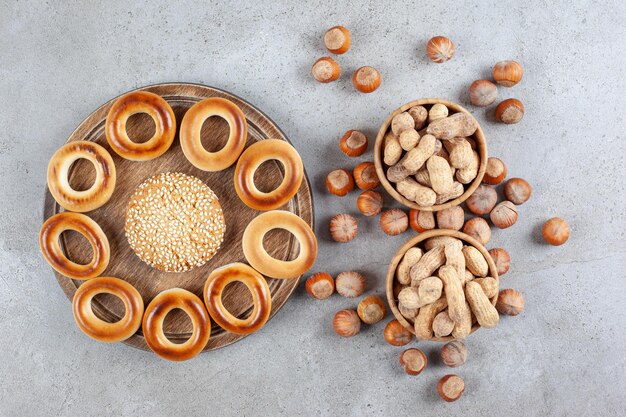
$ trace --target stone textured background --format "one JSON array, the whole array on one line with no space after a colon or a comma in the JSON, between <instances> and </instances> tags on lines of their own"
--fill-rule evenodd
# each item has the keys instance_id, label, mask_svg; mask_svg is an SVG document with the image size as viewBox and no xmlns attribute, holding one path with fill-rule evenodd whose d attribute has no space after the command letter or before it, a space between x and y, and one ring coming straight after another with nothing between
<instances>
[{"instance_id":1,"label":"stone textured background","mask_svg":"<svg viewBox=\"0 0 626 417\"><path fill-rule=\"evenodd\" d=\"M622 1L486 1L476 5L455 1L423 2L194 2L144 1L17 2L4 0L0 2L0 320L0 416L106 416L213 415L270 416L400 415L617 416L626 414L626 307L625 119L625 33L626 7ZM390 110L419 97L444 97L467 105L467 86L475 79L489 76L493 62L514 57L526 68L523 82L511 89L501 88L499 98L518 97L526 104L526 117L514 127L494 123L491 109L471 108L488 136L490 153L507 162L510 176L523 176L535 186L532 200L521 207L519 222L509 230L495 232L490 246L505 246L512 254L512 271L502 278L502 286L522 290L528 308L519 318L504 318L497 329L475 333L467 341L470 352L468 363L455 371L466 379L467 390L460 401L446 405L436 396L436 382L449 371L437 359L437 344L420 342L431 362L422 376L404 376L397 363L401 349L388 346L382 338L383 323L365 329L356 337L345 341L332 333L331 320L336 310L356 306L356 301L336 297L319 303L307 297L302 285L277 316L262 331L234 345L184 363L170 363L121 344L109 345L92 342L75 327L69 303L37 248L48 159L83 118L108 99L136 87L166 81L196 82L223 88L252 102L277 122L300 151L314 186L320 253L314 270L360 270L368 277L368 293L384 295L384 277L389 259L411 233L391 238L382 235L376 219L359 219L360 237L347 245L330 243L326 227L329 217L339 212L355 212L356 192L342 199L325 194L323 180L328 169L356 165L338 151L337 140L346 129L360 128L372 138ZM339 60L345 75L332 85L318 85L309 75L311 63L325 54L321 40L325 28L341 23L352 29L353 48ZM567 245L555 248L540 243L540 223L555 214L568 219L573 233ZM429 37L445 33L458 48L454 60L438 66L428 61L423 48ZM374 65L384 74L379 91L369 95L357 94L348 79L360 65Z\"/></svg>"}]
</instances>

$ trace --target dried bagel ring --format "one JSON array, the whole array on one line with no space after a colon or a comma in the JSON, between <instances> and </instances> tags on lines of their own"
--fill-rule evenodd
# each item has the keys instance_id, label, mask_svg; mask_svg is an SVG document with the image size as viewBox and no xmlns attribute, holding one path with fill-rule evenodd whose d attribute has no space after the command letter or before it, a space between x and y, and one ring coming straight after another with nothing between
<instances>
[{"instance_id":1,"label":"dried bagel ring","mask_svg":"<svg viewBox=\"0 0 626 417\"><path fill-rule=\"evenodd\" d=\"M296 194L301 184L304 173L302 161L296 149L285 141L277 139L266 139L253 144L247 148L241 156L236 167L234 181L236 191L242 201L248 206L257 210L271 210L276 209L285 204ZM284 166L284 177L280 185L269 193L259 191L256 186L254 180L255 173L261 164L269 160L277 160Z\"/></svg>"},{"instance_id":2,"label":"dried bagel ring","mask_svg":"<svg viewBox=\"0 0 626 417\"><path fill-rule=\"evenodd\" d=\"M178 288L173 288L161 292L151 301L145 311L142 328L146 342L152 351L162 358L174 361L181 361L191 359L203 350L210 338L211 322L209 315L202 301L194 294L186 290ZM187 314L191 321L193 328L190 338L182 343L175 343L169 340L164 333L163 324L165 317L174 309L180 309Z\"/></svg>"},{"instance_id":3,"label":"dried bagel ring","mask_svg":"<svg viewBox=\"0 0 626 417\"><path fill-rule=\"evenodd\" d=\"M98 276L103 273L108 265L110 257L110 249L107 237L98 224L86 215L78 213L62 212L47 219L42 226L39 237L42 254L48 263L58 272L68 277L79 280L87 280ZM91 245L93 252L93 258L88 264L84 265L73 262L66 257L59 244L59 238L62 232L72 230L84 236Z\"/></svg>"},{"instance_id":4,"label":"dried bagel ring","mask_svg":"<svg viewBox=\"0 0 626 417\"><path fill-rule=\"evenodd\" d=\"M241 263L232 263L214 270L209 276L204 287L204 300L208 311L213 320L226 331L239 334L248 334L257 331L267 322L271 309L271 294L270 289L264 277L248 265ZM222 294L226 286L235 281L243 283L250 291L253 301L253 310L246 319L239 319L226 310L222 302Z\"/></svg>"},{"instance_id":5,"label":"dried bagel ring","mask_svg":"<svg viewBox=\"0 0 626 417\"><path fill-rule=\"evenodd\" d=\"M67 210L78 212L85 212L93 210L102 206L109 200L114 190L116 181L116 172L115 165L108 151L103 147L93 142L85 141L75 141L67 143L54 153L49 163L47 173L47 182L50 192L57 203ZM95 168L96 176L94 183L89 189L81 191L74 190L69 183L68 177L70 168L74 162L80 159L85 159L91 162Z\"/></svg>"},{"instance_id":6,"label":"dried bagel ring","mask_svg":"<svg viewBox=\"0 0 626 417\"><path fill-rule=\"evenodd\" d=\"M242 239L243 252L249 264L255 269L264 275L274 278L284 279L296 277L306 272L313 264L317 255L317 242L314 233L305 221L293 213L286 211L276 210L263 213L252 220L245 229ZM263 241L265 234L275 228L285 229L294 235L299 244L299 255L293 260L287 261L279 260L270 256L264 248Z\"/></svg>"},{"instance_id":7,"label":"dried bagel ring","mask_svg":"<svg viewBox=\"0 0 626 417\"><path fill-rule=\"evenodd\" d=\"M187 159L196 167L202 170L214 172L224 170L233 164L239 157L245 146L247 135L247 122L244 114L240 108L232 102L226 99L217 97L211 97L194 104L187 112L183 118L179 133L182 150ZM203 146L201 140L201 131L203 123L211 116L217 116L223 118L229 125L230 130L227 144L217 152L209 152Z\"/></svg>"},{"instance_id":8,"label":"dried bagel ring","mask_svg":"<svg viewBox=\"0 0 626 417\"><path fill-rule=\"evenodd\" d=\"M72 307L75 320L79 328L88 336L98 341L107 342L118 342L128 339L138 330L141 325L144 309L144 304L141 295L132 285L121 279L113 277L99 277L85 282L78 288L73 298ZM109 323L99 318L94 314L91 303L92 299L97 295L102 293L111 294L117 297L123 302L125 309L125 314L118 322Z\"/></svg>"},{"instance_id":9,"label":"dried bagel ring","mask_svg":"<svg viewBox=\"0 0 626 417\"><path fill-rule=\"evenodd\" d=\"M144 161L153 159L165 153L170 147L173 142L176 131L176 121L174 112L168 102L158 95L144 91L136 91L124 95L114 102L107 116L105 127L105 132L108 143L117 154L126 159L134 161ZM155 134L147 141L142 143L134 142L129 138L126 128L126 123L131 116L140 113L148 114L153 120L155 125Z\"/></svg>"}]
</instances>

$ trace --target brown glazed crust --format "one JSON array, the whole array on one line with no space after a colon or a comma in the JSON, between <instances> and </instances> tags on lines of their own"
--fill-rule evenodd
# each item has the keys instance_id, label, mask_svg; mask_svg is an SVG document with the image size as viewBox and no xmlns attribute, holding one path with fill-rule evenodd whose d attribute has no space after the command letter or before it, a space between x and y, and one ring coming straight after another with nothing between
<instances>
[{"instance_id":1,"label":"brown glazed crust","mask_svg":"<svg viewBox=\"0 0 626 417\"><path fill-rule=\"evenodd\" d=\"M240 157L236 167L234 178L235 189L241 200L249 207L258 210L274 210L287 203L297 192L301 184L304 174L302 161L296 149L287 142L276 139L266 139L250 146ZM254 182L254 176L256 171L262 163L273 159L278 160L283 166L285 171L283 181L276 189L268 193L259 191Z\"/></svg>"},{"instance_id":2,"label":"brown glazed crust","mask_svg":"<svg viewBox=\"0 0 626 417\"><path fill-rule=\"evenodd\" d=\"M176 121L174 113L170 105L161 97L155 94L144 91L138 91L129 93L119 98L112 106L107 116L105 127L105 132L108 143L117 154L126 159L136 161L144 161L156 158L166 152L173 142L176 131ZM155 132L152 138L142 143L133 142L128 136L126 129L126 123L129 117L138 113L146 113L152 118L155 124Z\"/></svg>"},{"instance_id":3,"label":"brown glazed crust","mask_svg":"<svg viewBox=\"0 0 626 417\"><path fill-rule=\"evenodd\" d=\"M268 285L264 277L248 265L241 263L232 263L214 270L209 276L205 284L203 293L205 304L210 315L217 324L227 331L239 334L247 334L255 332L261 328L268 320L271 309L271 293ZM228 312L222 303L222 293L226 286L235 281L243 283L251 293L253 301L253 310L247 318L239 319Z\"/></svg>"},{"instance_id":4,"label":"brown glazed crust","mask_svg":"<svg viewBox=\"0 0 626 417\"><path fill-rule=\"evenodd\" d=\"M88 336L98 341L111 343L126 340L138 330L141 325L144 309L143 299L138 291L130 284L118 278L112 277L98 277L85 282L78 288L73 298L72 307L75 320L79 328ZM97 295L103 293L111 294L117 297L124 303L125 313L121 320L113 323L106 322L97 317L92 310L91 301Z\"/></svg>"},{"instance_id":5,"label":"brown glazed crust","mask_svg":"<svg viewBox=\"0 0 626 417\"><path fill-rule=\"evenodd\" d=\"M224 170L233 164L239 157L245 146L247 138L247 121L243 112L236 104L224 98L212 97L203 100L195 104L187 111L181 123L179 135L182 149L185 156L194 166L201 170L214 172ZM209 152L203 146L201 140L201 129L204 121L212 116L217 116L226 120L230 128L229 137L225 146L217 152Z\"/></svg>"},{"instance_id":6,"label":"brown glazed crust","mask_svg":"<svg viewBox=\"0 0 626 417\"><path fill-rule=\"evenodd\" d=\"M211 324L209 315L202 301L194 294L186 290L178 288L171 288L160 293L151 301L145 311L142 327L146 342L153 352L162 358L174 361L184 361L192 358L202 351L210 338ZM174 343L167 339L163 330L163 322L167 314L172 310L177 308L183 310L189 317L193 326L193 332L188 340L180 344Z\"/></svg>"},{"instance_id":7,"label":"brown glazed crust","mask_svg":"<svg viewBox=\"0 0 626 417\"><path fill-rule=\"evenodd\" d=\"M109 200L115 188L116 178L116 172L115 165L108 151L103 147L95 143L87 141L76 141L67 143L57 150L49 161L47 173L47 182L50 192L57 203L67 210L78 212L85 212L93 210L102 206ZM96 177L94 183L87 191L77 191L71 188L68 179L69 171L72 163L79 159L86 159L92 163L96 172Z\"/></svg>"},{"instance_id":8,"label":"brown glazed crust","mask_svg":"<svg viewBox=\"0 0 626 417\"><path fill-rule=\"evenodd\" d=\"M47 219L42 226L39 237L40 248L45 259L56 271L72 279L85 280L96 277L103 273L108 265L110 257L110 249L107 237L97 223L84 214L68 212L61 212ZM84 236L90 244L94 254L91 262L85 265L78 264L68 259L63 252L59 244L59 237L65 230L73 230Z\"/></svg>"},{"instance_id":9,"label":"brown glazed crust","mask_svg":"<svg viewBox=\"0 0 626 417\"><path fill-rule=\"evenodd\" d=\"M314 233L306 222L293 213L281 210L275 210L260 214L249 223L244 232L242 239L242 246L244 254L249 264L262 274L273 278L284 279L297 277L309 270L315 261L317 254L317 242ZM263 245L263 240L266 233L275 228L285 229L294 235L300 246L299 254L294 260L284 261L273 258L268 254Z\"/></svg>"}]
</instances>

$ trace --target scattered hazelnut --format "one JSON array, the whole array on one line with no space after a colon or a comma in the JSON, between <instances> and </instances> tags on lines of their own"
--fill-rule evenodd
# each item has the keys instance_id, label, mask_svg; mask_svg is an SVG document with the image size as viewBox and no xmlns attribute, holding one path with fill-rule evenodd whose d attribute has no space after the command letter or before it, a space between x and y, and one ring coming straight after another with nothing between
<instances>
[{"instance_id":1,"label":"scattered hazelnut","mask_svg":"<svg viewBox=\"0 0 626 417\"><path fill-rule=\"evenodd\" d=\"M451 375L446 375L440 379L437 388L438 393L443 400L449 402L455 401L460 398L464 391L465 386L464 381L460 376L449 374Z\"/></svg>"},{"instance_id":2,"label":"scattered hazelnut","mask_svg":"<svg viewBox=\"0 0 626 417\"><path fill-rule=\"evenodd\" d=\"M447 37L441 36L437 36L430 39L427 45L427 53L430 59L436 63L441 63L445 62L449 60L453 57L455 50L454 44Z\"/></svg>"},{"instance_id":3,"label":"scattered hazelnut","mask_svg":"<svg viewBox=\"0 0 626 417\"><path fill-rule=\"evenodd\" d=\"M326 180L326 187L330 193L339 196L344 196L354 189L354 180L351 173L345 169L337 169L332 171L327 175Z\"/></svg>"},{"instance_id":4,"label":"scattered hazelnut","mask_svg":"<svg viewBox=\"0 0 626 417\"><path fill-rule=\"evenodd\" d=\"M326 31L324 38L324 43L327 49L332 53L337 54L341 54L345 53L349 49L351 42L351 37L350 33L348 29L342 26L335 26Z\"/></svg>"},{"instance_id":5,"label":"scattered hazelnut","mask_svg":"<svg viewBox=\"0 0 626 417\"><path fill-rule=\"evenodd\" d=\"M507 168L503 161L498 158L494 157L489 157L487 161L486 171L483 178L483 182L487 184L494 185L501 183L506 176L507 172Z\"/></svg>"},{"instance_id":6,"label":"scattered hazelnut","mask_svg":"<svg viewBox=\"0 0 626 417\"><path fill-rule=\"evenodd\" d=\"M419 375L425 368L427 364L427 358L425 354L420 350L416 348L405 349L401 354L399 360L401 365L404 369L407 374L412 376Z\"/></svg>"},{"instance_id":7,"label":"scattered hazelnut","mask_svg":"<svg viewBox=\"0 0 626 417\"><path fill-rule=\"evenodd\" d=\"M386 326L384 330L384 337L386 341L390 344L394 346L403 346L411 342L413 338L413 334L401 324L398 320L394 319L389 322Z\"/></svg>"},{"instance_id":8,"label":"scattered hazelnut","mask_svg":"<svg viewBox=\"0 0 626 417\"><path fill-rule=\"evenodd\" d=\"M383 213L380 219L380 225L383 231L390 236L394 236L402 233L406 231L408 227L408 217L404 211L400 209L390 209Z\"/></svg>"},{"instance_id":9,"label":"scattered hazelnut","mask_svg":"<svg viewBox=\"0 0 626 417\"><path fill-rule=\"evenodd\" d=\"M499 121L506 124L515 124L521 121L524 115L525 109L521 101L517 99L511 98L503 101L498 104L495 110L495 118Z\"/></svg>"},{"instance_id":10,"label":"scattered hazelnut","mask_svg":"<svg viewBox=\"0 0 626 417\"><path fill-rule=\"evenodd\" d=\"M382 78L380 73L374 68L369 66L365 66L356 70L353 76L352 81L355 88L359 91L363 93L370 93L376 90L380 86Z\"/></svg>"},{"instance_id":11,"label":"scattered hazelnut","mask_svg":"<svg viewBox=\"0 0 626 417\"><path fill-rule=\"evenodd\" d=\"M364 323L371 325L376 323L382 320L386 314L386 308L384 303L382 299L375 295L370 295L361 300L358 305L357 311L358 315Z\"/></svg>"},{"instance_id":12,"label":"scattered hazelnut","mask_svg":"<svg viewBox=\"0 0 626 417\"><path fill-rule=\"evenodd\" d=\"M435 219L435 214L431 211L427 211L421 210L411 209L409 213L409 223L411 227L415 232L420 233L429 230L436 228Z\"/></svg>"},{"instance_id":13,"label":"scattered hazelnut","mask_svg":"<svg viewBox=\"0 0 626 417\"><path fill-rule=\"evenodd\" d=\"M370 190L364 192L360 194L356 201L357 207L362 214L366 216L374 216L380 213L382 209L383 203L383 199L382 194L376 191Z\"/></svg>"},{"instance_id":14,"label":"scattered hazelnut","mask_svg":"<svg viewBox=\"0 0 626 417\"><path fill-rule=\"evenodd\" d=\"M457 367L463 365L466 361L468 352L467 348L463 342L455 340L445 344L442 348L440 354L443 363L449 367Z\"/></svg>"},{"instance_id":15,"label":"scattered hazelnut","mask_svg":"<svg viewBox=\"0 0 626 417\"><path fill-rule=\"evenodd\" d=\"M336 313L333 319L333 327L335 331L339 336L344 337L350 337L354 336L360 332L361 322L356 311L348 309L344 309Z\"/></svg>"},{"instance_id":16,"label":"scattered hazelnut","mask_svg":"<svg viewBox=\"0 0 626 417\"><path fill-rule=\"evenodd\" d=\"M319 272L310 276L307 280L305 286L308 293L314 298L320 300L325 299L331 296L335 288L334 281L331 275L325 272Z\"/></svg>"},{"instance_id":17,"label":"scattered hazelnut","mask_svg":"<svg viewBox=\"0 0 626 417\"><path fill-rule=\"evenodd\" d=\"M403 112L396 115L392 118L391 125L391 130L394 135L399 136L401 132L405 130L414 129L415 125L414 119L411 115L406 112Z\"/></svg>"},{"instance_id":18,"label":"scattered hazelnut","mask_svg":"<svg viewBox=\"0 0 626 417\"><path fill-rule=\"evenodd\" d=\"M494 248L488 251L493 260L496 266L497 271L499 276L503 275L507 273L510 267L510 255L505 249L501 248Z\"/></svg>"},{"instance_id":19,"label":"scattered hazelnut","mask_svg":"<svg viewBox=\"0 0 626 417\"><path fill-rule=\"evenodd\" d=\"M529 183L525 180L520 178L511 178L505 183L504 188L504 193L507 199L516 205L520 205L527 201L530 197L532 192L532 188Z\"/></svg>"},{"instance_id":20,"label":"scattered hazelnut","mask_svg":"<svg viewBox=\"0 0 626 417\"><path fill-rule=\"evenodd\" d=\"M493 78L497 83L506 87L511 87L518 83L522 79L523 75L523 69L521 65L517 62L513 60L505 60L495 64L492 72Z\"/></svg>"},{"instance_id":21,"label":"scattered hazelnut","mask_svg":"<svg viewBox=\"0 0 626 417\"><path fill-rule=\"evenodd\" d=\"M484 246L490 241L491 237L491 230L486 220L481 217L475 217L468 220L465 224L463 228L463 232L474 238L480 242Z\"/></svg>"},{"instance_id":22,"label":"scattered hazelnut","mask_svg":"<svg viewBox=\"0 0 626 417\"><path fill-rule=\"evenodd\" d=\"M423 128L428 118L428 112L425 107L421 106L415 106L411 108L406 112L414 119L415 124L414 129L419 130Z\"/></svg>"},{"instance_id":23,"label":"scattered hazelnut","mask_svg":"<svg viewBox=\"0 0 626 417\"><path fill-rule=\"evenodd\" d=\"M568 225L565 220L557 217L554 217L545 222L542 228L542 233L544 240L548 243L552 245L557 246L564 244L568 239L570 234L570 230Z\"/></svg>"},{"instance_id":24,"label":"scattered hazelnut","mask_svg":"<svg viewBox=\"0 0 626 417\"><path fill-rule=\"evenodd\" d=\"M373 162L362 162L355 167L353 173L354 177L357 187L363 190L369 190L374 188L381 184L377 175L375 166Z\"/></svg>"},{"instance_id":25,"label":"scattered hazelnut","mask_svg":"<svg viewBox=\"0 0 626 417\"><path fill-rule=\"evenodd\" d=\"M322 57L315 62L312 67L311 72L314 79L322 83L328 83L336 80L340 77L341 71L340 67L336 61L329 57Z\"/></svg>"},{"instance_id":26,"label":"scattered hazelnut","mask_svg":"<svg viewBox=\"0 0 626 417\"><path fill-rule=\"evenodd\" d=\"M477 215L485 215L490 213L497 203L497 193L495 189L487 185L480 185L476 190L466 201L468 209L473 213Z\"/></svg>"},{"instance_id":27,"label":"scattered hazelnut","mask_svg":"<svg viewBox=\"0 0 626 417\"><path fill-rule=\"evenodd\" d=\"M358 226L356 220L351 215L347 214L338 214L333 217L330 221L330 234L333 240L339 242L343 243L348 242L352 240L356 237L358 230Z\"/></svg>"},{"instance_id":28,"label":"scattered hazelnut","mask_svg":"<svg viewBox=\"0 0 626 417\"><path fill-rule=\"evenodd\" d=\"M368 144L368 140L366 136L362 132L355 130L348 130L343 136L340 140L339 145L341 151L345 154L350 157L355 157L360 156L367 150Z\"/></svg>"},{"instance_id":29,"label":"scattered hazelnut","mask_svg":"<svg viewBox=\"0 0 626 417\"><path fill-rule=\"evenodd\" d=\"M518 216L517 209L515 205L509 201L503 201L497 205L490 213L490 218L493 224L500 229L504 229L509 227L513 225L517 220Z\"/></svg>"},{"instance_id":30,"label":"scattered hazelnut","mask_svg":"<svg viewBox=\"0 0 626 417\"><path fill-rule=\"evenodd\" d=\"M342 296L348 298L355 298L361 296L365 290L366 281L363 275L354 271L346 271L338 274L335 280L336 291Z\"/></svg>"},{"instance_id":31,"label":"scattered hazelnut","mask_svg":"<svg viewBox=\"0 0 626 417\"><path fill-rule=\"evenodd\" d=\"M512 289L504 289L500 291L496 304L496 309L502 314L512 316L516 316L524 311L524 300L522 295L519 291Z\"/></svg>"},{"instance_id":32,"label":"scattered hazelnut","mask_svg":"<svg viewBox=\"0 0 626 417\"><path fill-rule=\"evenodd\" d=\"M473 105L482 107L492 105L490 104L494 103L497 97L497 89L496 85L491 82L487 80L475 80L471 85L469 89L469 93L470 101Z\"/></svg>"},{"instance_id":33,"label":"scattered hazelnut","mask_svg":"<svg viewBox=\"0 0 626 417\"><path fill-rule=\"evenodd\" d=\"M454 206L437 212L436 216L437 220L437 224L440 229L460 230L463 226L465 220L464 213L463 209L459 206Z\"/></svg>"},{"instance_id":34,"label":"scattered hazelnut","mask_svg":"<svg viewBox=\"0 0 626 417\"><path fill-rule=\"evenodd\" d=\"M398 296L398 302L407 308L412 309L421 307L419 293L418 288L412 287L409 286L401 290Z\"/></svg>"},{"instance_id":35,"label":"scattered hazelnut","mask_svg":"<svg viewBox=\"0 0 626 417\"><path fill-rule=\"evenodd\" d=\"M444 104L440 103L435 103L431 108L428 113L428 122L430 123L436 120L442 119L447 117L449 113L448 109Z\"/></svg>"}]
</instances>

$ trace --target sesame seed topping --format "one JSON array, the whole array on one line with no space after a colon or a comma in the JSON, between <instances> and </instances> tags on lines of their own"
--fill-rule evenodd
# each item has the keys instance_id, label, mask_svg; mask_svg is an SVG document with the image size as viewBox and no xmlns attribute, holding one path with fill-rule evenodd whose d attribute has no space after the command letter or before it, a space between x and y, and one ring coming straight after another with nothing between
<instances>
[{"instance_id":1,"label":"sesame seed topping","mask_svg":"<svg viewBox=\"0 0 626 417\"><path fill-rule=\"evenodd\" d=\"M125 233L131 247L139 258L154 268L170 272L184 272L204 264L216 254L223 240L226 227L222 210L216 195L207 185L198 178L181 173L166 172L156 175L148 179L139 186L131 198L126 213Z\"/></svg>"}]
</instances>

